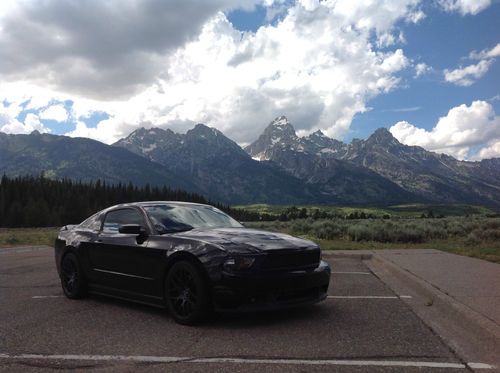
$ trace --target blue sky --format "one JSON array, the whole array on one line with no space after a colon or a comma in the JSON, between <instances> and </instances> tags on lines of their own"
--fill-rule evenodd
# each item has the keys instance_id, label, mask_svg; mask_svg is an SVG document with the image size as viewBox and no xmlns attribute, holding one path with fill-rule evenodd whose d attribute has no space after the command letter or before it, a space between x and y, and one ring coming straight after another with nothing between
<instances>
[{"instance_id":1,"label":"blue sky","mask_svg":"<svg viewBox=\"0 0 500 373\"><path fill-rule=\"evenodd\" d=\"M201 3L194 0L173 0L167 4L157 0L143 0L134 5L113 0L106 6L98 1L63 3L58 0L24 2L5 0L0 7L0 131L8 133L28 133L35 129L48 133L88 137L111 143L140 127L161 127L183 132L199 121L217 128L242 145L253 141L276 116L286 115L302 136L319 129L331 136L348 142L355 138L367 138L376 128L386 127L403 143L472 160L500 156L500 26L500 1L484 0L380 1L252 0L241 2L226 1Z\"/></svg>"}]
</instances>

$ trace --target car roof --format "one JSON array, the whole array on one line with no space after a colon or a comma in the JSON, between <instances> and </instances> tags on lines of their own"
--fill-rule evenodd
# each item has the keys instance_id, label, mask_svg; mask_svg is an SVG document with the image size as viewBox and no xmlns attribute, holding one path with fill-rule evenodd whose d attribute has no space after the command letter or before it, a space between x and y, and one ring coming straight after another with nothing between
<instances>
[{"instance_id":1,"label":"car roof","mask_svg":"<svg viewBox=\"0 0 500 373\"><path fill-rule=\"evenodd\" d=\"M135 202L119 204L109 207L103 210L103 212L106 211L118 208L129 207L142 207L162 205L168 205L191 206L210 206L206 204L188 202L178 201L138 201L140 202Z\"/></svg>"}]
</instances>

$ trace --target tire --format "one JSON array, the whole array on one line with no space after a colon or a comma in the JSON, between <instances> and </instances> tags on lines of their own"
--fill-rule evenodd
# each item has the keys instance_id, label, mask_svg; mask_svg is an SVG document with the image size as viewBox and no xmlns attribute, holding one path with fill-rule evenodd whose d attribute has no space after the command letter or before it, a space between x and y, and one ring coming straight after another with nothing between
<instances>
[{"instance_id":1,"label":"tire","mask_svg":"<svg viewBox=\"0 0 500 373\"><path fill-rule=\"evenodd\" d=\"M168 272L165 281L165 294L166 302L169 312L177 323L185 325L193 325L202 321L207 317L209 310L210 299L208 286L199 268L193 262L183 260L175 263Z\"/></svg>"},{"instance_id":2,"label":"tire","mask_svg":"<svg viewBox=\"0 0 500 373\"><path fill-rule=\"evenodd\" d=\"M86 295L86 283L82 269L78 259L76 255L70 252L66 254L63 258L61 262L61 272L60 277L63 290L66 297L72 299L80 299Z\"/></svg>"}]
</instances>

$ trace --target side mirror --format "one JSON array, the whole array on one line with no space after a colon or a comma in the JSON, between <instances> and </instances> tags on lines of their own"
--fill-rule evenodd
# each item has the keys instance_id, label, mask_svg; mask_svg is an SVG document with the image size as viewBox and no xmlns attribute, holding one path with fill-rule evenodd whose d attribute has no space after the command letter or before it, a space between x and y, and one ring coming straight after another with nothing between
<instances>
[{"instance_id":1,"label":"side mirror","mask_svg":"<svg viewBox=\"0 0 500 373\"><path fill-rule=\"evenodd\" d=\"M137 224L125 224L119 226L119 233L126 234L145 235L146 233L145 229L139 225Z\"/></svg>"}]
</instances>

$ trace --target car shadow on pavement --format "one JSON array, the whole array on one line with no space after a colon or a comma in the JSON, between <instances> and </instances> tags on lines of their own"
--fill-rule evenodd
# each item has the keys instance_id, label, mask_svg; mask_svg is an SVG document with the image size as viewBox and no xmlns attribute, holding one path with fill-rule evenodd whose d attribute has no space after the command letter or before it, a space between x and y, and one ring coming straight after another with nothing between
<instances>
[{"instance_id":1,"label":"car shadow on pavement","mask_svg":"<svg viewBox=\"0 0 500 373\"><path fill-rule=\"evenodd\" d=\"M332 313L332 307L326 307L323 302L318 304L288 309L253 312L211 312L208 316L206 320L193 327L200 328L223 328L227 329L250 328L257 328L272 325L292 323L313 319L324 319ZM158 317L165 318L165 322L169 322L176 323L169 314L167 308L160 308L115 298L95 294L91 294L86 300L103 306L117 308L127 312L131 311L146 314L151 317ZM115 317L119 317L118 313Z\"/></svg>"},{"instance_id":2,"label":"car shadow on pavement","mask_svg":"<svg viewBox=\"0 0 500 373\"><path fill-rule=\"evenodd\" d=\"M290 309L254 312L246 312L242 313L234 312L214 313L202 326L233 328L231 329L246 328L244 329L264 327L271 325L294 323L314 319L325 319L332 311L331 307L328 309L321 304L307 306L294 308Z\"/></svg>"}]
</instances>

